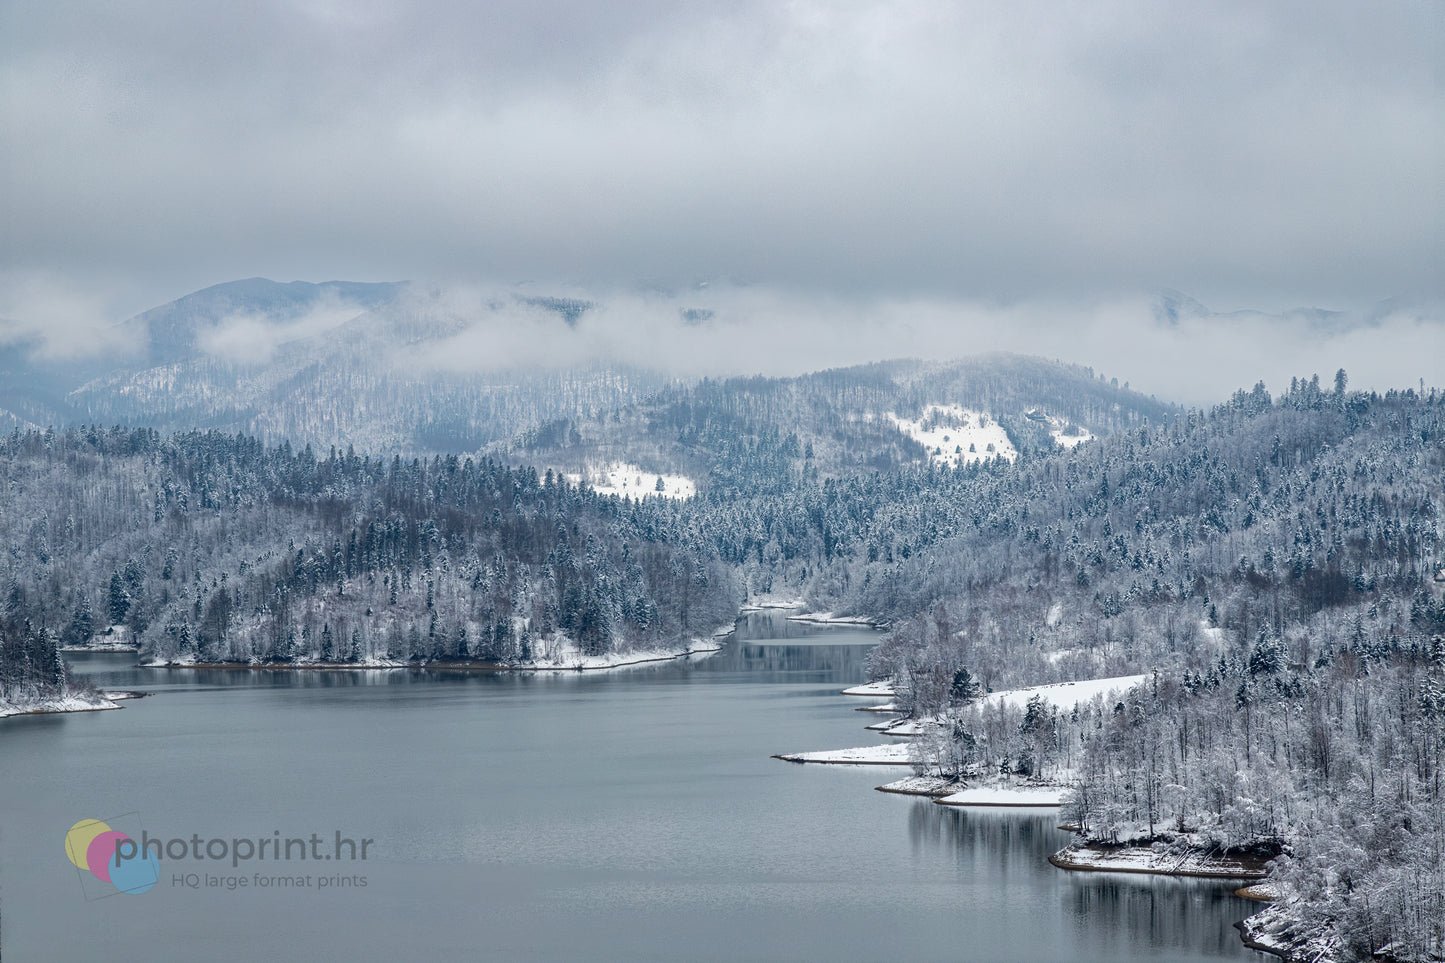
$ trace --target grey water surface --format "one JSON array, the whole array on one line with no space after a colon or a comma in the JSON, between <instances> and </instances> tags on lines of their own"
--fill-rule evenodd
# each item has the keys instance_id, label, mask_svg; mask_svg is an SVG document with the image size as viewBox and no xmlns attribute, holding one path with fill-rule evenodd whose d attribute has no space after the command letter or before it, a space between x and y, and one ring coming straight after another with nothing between
<instances>
[{"instance_id":1,"label":"grey water surface","mask_svg":"<svg viewBox=\"0 0 1445 963\"><path fill-rule=\"evenodd\" d=\"M745 617L722 651L712 656L597 673L295 672L139 669L127 654L72 655L74 667L103 686L154 693L119 710L0 720L0 954L7 963L41 960L1087 960L1092 961L1266 959L1243 948L1231 924L1258 909L1220 882L1060 872L1045 859L1068 840L1051 811L958 809L872 790L906 769L790 765L769 754L886 742L862 727L878 718L838 690L865 680L865 655L877 636L862 628L806 627L765 612ZM70 863L63 843L70 826L93 818L133 837L184 841L159 860L159 880L147 893L124 894ZM306 859L240 858L246 845L277 838L306 840ZM335 845L335 836L371 841L364 861Z\"/></svg>"}]
</instances>

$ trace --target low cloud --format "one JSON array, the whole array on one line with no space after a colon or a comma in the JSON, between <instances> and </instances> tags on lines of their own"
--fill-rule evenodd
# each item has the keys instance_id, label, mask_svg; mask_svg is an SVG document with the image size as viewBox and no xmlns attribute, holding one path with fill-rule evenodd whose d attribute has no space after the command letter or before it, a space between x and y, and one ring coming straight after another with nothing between
<instances>
[{"instance_id":1,"label":"low cloud","mask_svg":"<svg viewBox=\"0 0 1445 963\"><path fill-rule=\"evenodd\" d=\"M44 271L0 271L0 347L20 344L30 348L33 358L46 361L72 361L108 355L126 357L141 349L142 345L119 330L113 319L114 307L113 292L99 290L94 285L82 287L69 280Z\"/></svg>"},{"instance_id":2,"label":"low cloud","mask_svg":"<svg viewBox=\"0 0 1445 963\"><path fill-rule=\"evenodd\" d=\"M243 313L229 315L198 332L197 346L208 355L238 364L252 365L268 363L284 346L319 337L347 323L365 311L361 307L337 298L325 298L300 316L281 320L263 314Z\"/></svg>"},{"instance_id":3,"label":"low cloud","mask_svg":"<svg viewBox=\"0 0 1445 963\"><path fill-rule=\"evenodd\" d=\"M634 364L686 377L764 374L782 376L900 357L943 360L1000 351L1042 356L1087 366L1149 395L1193 405L1209 405L1261 380L1278 392L1294 377L1318 373L1326 380L1344 366L1354 388L1388 390L1418 384L1445 386L1445 315L1432 307L1405 306L1371 314L1340 314L1323 326L1313 313L1202 312L1171 325L1159 322L1156 298L1110 300L1085 306L1035 300L1004 306L953 299L833 299L777 289L712 286L671 296L568 292L596 303L570 328L555 314L503 292L466 289L435 296L428 311L469 321L459 334L416 348L404 362L420 370L483 371L536 365L562 367L598 360ZM712 312L699 324L689 312Z\"/></svg>"}]
</instances>

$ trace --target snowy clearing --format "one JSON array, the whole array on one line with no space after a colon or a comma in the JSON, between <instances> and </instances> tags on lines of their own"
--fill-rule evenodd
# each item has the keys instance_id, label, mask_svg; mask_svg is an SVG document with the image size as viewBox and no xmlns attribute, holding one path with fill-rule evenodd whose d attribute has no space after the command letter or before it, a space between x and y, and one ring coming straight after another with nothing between
<instances>
[{"instance_id":1,"label":"snowy clearing","mask_svg":"<svg viewBox=\"0 0 1445 963\"><path fill-rule=\"evenodd\" d=\"M647 471L635 465L622 462L615 462L604 466L587 468L581 473L565 475L568 480L576 484L586 484L599 494L606 495L628 496L639 499L651 496L680 499L686 499L696 494L696 483L687 476Z\"/></svg>"},{"instance_id":2,"label":"snowy clearing","mask_svg":"<svg viewBox=\"0 0 1445 963\"><path fill-rule=\"evenodd\" d=\"M925 406L920 420L905 419L890 411L885 415L901 432L924 446L935 464L962 465L997 457L1011 462L1019 456L1002 427L986 414L956 405L934 405Z\"/></svg>"},{"instance_id":3,"label":"snowy clearing","mask_svg":"<svg viewBox=\"0 0 1445 963\"><path fill-rule=\"evenodd\" d=\"M997 704L1009 702L1023 708L1034 695L1042 697L1047 704L1062 710L1070 710L1078 704L1091 701L1095 696L1106 695L1111 692L1122 693L1136 685L1151 678L1149 674L1132 675L1061 683L1055 683L1010 690L1003 690L987 694L979 701Z\"/></svg>"},{"instance_id":4,"label":"snowy clearing","mask_svg":"<svg viewBox=\"0 0 1445 963\"><path fill-rule=\"evenodd\" d=\"M773 757L791 762L842 765L885 765L906 766L910 765L909 752L910 748L909 744L893 744L811 752L784 754L778 754Z\"/></svg>"},{"instance_id":5,"label":"snowy clearing","mask_svg":"<svg viewBox=\"0 0 1445 963\"><path fill-rule=\"evenodd\" d=\"M1096 437L1087 430L1063 418L1044 414L1036 409L1026 413L1026 417L1036 421L1042 421L1047 424L1051 436L1056 443L1065 448L1071 448L1088 441L1092 440Z\"/></svg>"},{"instance_id":6,"label":"snowy clearing","mask_svg":"<svg viewBox=\"0 0 1445 963\"><path fill-rule=\"evenodd\" d=\"M974 701L976 705L1009 703L1021 709L1035 696L1041 697L1049 705L1061 711L1070 711L1078 704L1091 701L1095 696L1123 692L1152 677L1147 674L1142 674L1063 683L1057 683L993 692ZM869 725L865 728L893 736L917 736L930 725L936 724L936 720L931 717L927 719L902 719Z\"/></svg>"}]
</instances>

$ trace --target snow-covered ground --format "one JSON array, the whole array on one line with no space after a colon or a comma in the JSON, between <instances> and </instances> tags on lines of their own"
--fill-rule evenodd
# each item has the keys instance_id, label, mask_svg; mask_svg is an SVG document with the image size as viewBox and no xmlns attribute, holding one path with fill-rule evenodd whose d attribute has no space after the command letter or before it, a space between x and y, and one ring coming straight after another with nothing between
<instances>
[{"instance_id":1,"label":"snow-covered ground","mask_svg":"<svg viewBox=\"0 0 1445 963\"><path fill-rule=\"evenodd\" d=\"M109 698L94 702L73 696L66 697L42 698L31 701L13 701L0 700L0 718L17 715L91 711L122 708Z\"/></svg>"},{"instance_id":2,"label":"snow-covered ground","mask_svg":"<svg viewBox=\"0 0 1445 963\"><path fill-rule=\"evenodd\" d=\"M1064 869L1239 879L1263 879L1267 872L1262 866L1208 855L1195 849L1181 855L1171 852L1161 845L1159 849L1137 846L1110 848L1074 843L1050 857L1050 862Z\"/></svg>"},{"instance_id":3,"label":"snow-covered ground","mask_svg":"<svg viewBox=\"0 0 1445 963\"><path fill-rule=\"evenodd\" d=\"M892 680L880 680L842 689L841 694L851 696L884 697L891 697L896 695L893 685Z\"/></svg>"},{"instance_id":4,"label":"snow-covered ground","mask_svg":"<svg viewBox=\"0 0 1445 963\"><path fill-rule=\"evenodd\" d=\"M790 621L794 621L814 624L835 625L851 625L876 626L880 624L878 620L869 616L840 616L830 612L823 612L819 613L805 613L786 617Z\"/></svg>"},{"instance_id":5,"label":"snow-covered ground","mask_svg":"<svg viewBox=\"0 0 1445 963\"><path fill-rule=\"evenodd\" d=\"M513 664L508 668L527 671L574 671L610 669L650 662L665 661L696 655L709 655L721 649L720 644L696 641L689 645L671 649L638 649L601 655L584 655L574 646L562 651L549 654L545 659Z\"/></svg>"},{"instance_id":6,"label":"snow-covered ground","mask_svg":"<svg viewBox=\"0 0 1445 963\"><path fill-rule=\"evenodd\" d=\"M718 627L707 639L695 638L672 647L631 649L598 655L584 655L576 643L563 636L543 644L533 660L523 663L514 663L509 667L520 670L595 670L615 668L649 662L663 661L695 655L709 655L721 649L720 640L732 633L735 626L729 624Z\"/></svg>"},{"instance_id":7,"label":"snow-covered ground","mask_svg":"<svg viewBox=\"0 0 1445 963\"><path fill-rule=\"evenodd\" d=\"M1121 694L1134 686L1151 678L1149 674L1139 674L1080 681L1048 684L1023 688L999 691L987 694L981 701L996 703L1010 702L1022 708L1035 695L1041 696L1049 705L1062 710L1071 710L1075 705L1092 700L1095 696L1108 694L1112 692Z\"/></svg>"},{"instance_id":8,"label":"snow-covered ground","mask_svg":"<svg viewBox=\"0 0 1445 963\"><path fill-rule=\"evenodd\" d=\"M909 744L891 744L831 750L784 754L779 754L773 757L793 762L844 765L890 765L905 766L910 765L909 752L910 748Z\"/></svg>"},{"instance_id":9,"label":"snow-covered ground","mask_svg":"<svg viewBox=\"0 0 1445 963\"><path fill-rule=\"evenodd\" d=\"M934 797L946 796L960 791L961 782L951 777L943 777L932 775L914 775L876 787L877 791L909 795L918 795Z\"/></svg>"},{"instance_id":10,"label":"snow-covered ground","mask_svg":"<svg viewBox=\"0 0 1445 963\"><path fill-rule=\"evenodd\" d=\"M1065 448L1073 448L1080 444L1094 439L1094 435L1080 426L1073 424L1067 420L1056 416L1046 416L1050 434L1056 443Z\"/></svg>"},{"instance_id":11,"label":"snow-covered ground","mask_svg":"<svg viewBox=\"0 0 1445 963\"><path fill-rule=\"evenodd\" d=\"M926 406L920 419L905 419L890 411L885 415L901 432L925 446L933 462L950 465L966 464L996 457L1011 461L1018 457L1017 451L998 422L986 414L956 405L935 405Z\"/></svg>"},{"instance_id":12,"label":"snow-covered ground","mask_svg":"<svg viewBox=\"0 0 1445 963\"><path fill-rule=\"evenodd\" d=\"M1061 805L1063 795L1069 791L1068 787L1060 785L1034 785L1026 783L995 783L971 787L934 800L937 804L953 806L1004 806L1057 807Z\"/></svg>"},{"instance_id":13,"label":"snow-covered ground","mask_svg":"<svg viewBox=\"0 0 1445 963\"><path fill-rule=\"evenodd\" d=\"M800 597L778 595L762 594L752 596L749 602L741 607L740 612L744 613L780 609L793 609L802 608L806 602Z\"/></svg>"},{"instance_id":14,"label":"snow-covered ground","mask_svg":"<svg viewBox=\"0 0 1445 963\"><path fill-rule=\"evenodd\" d=\"M60 651L71 652L93 651L98 652L117 652L138 651L138 646L128 627L124 625L115 625L110 627L103 633L94 635L81 645L61 647Z\"/></svg>"},{"instance_id":15,"label":"snow-covered ground","mask_svg":"<svg viewBox=\"0 0 1445 963\"><path fill-rule=\"evenodd\" d=\"M1088 702L1098 695L1119 694L1150 678L1148 674L1141 674L1062 683L1057 683L993 692L979 698L978 703L1011 704L1022 709L1035 695L1042 697L1046 703L1062 711L1072 710L1078 704ZM915 719L873 724L866 728L894 736L915 736L936 720L930 719Z\"/></svg>"},{"instance_id":16,"label":"snow-covered ground","mask_svg":"<svg viewBox=\"0 0 1445 963\"><path fill-rule=\"evenodd\" d=\"M604 466L590 467L581 473L565 475L569 481L578 484L587 484L600 494L607 495L629 496L638 499L651 496L680 499L688 498L696 494L696 483L687 476L647 471L629 463L614 462Z\"/></svg>"}]
</instances>

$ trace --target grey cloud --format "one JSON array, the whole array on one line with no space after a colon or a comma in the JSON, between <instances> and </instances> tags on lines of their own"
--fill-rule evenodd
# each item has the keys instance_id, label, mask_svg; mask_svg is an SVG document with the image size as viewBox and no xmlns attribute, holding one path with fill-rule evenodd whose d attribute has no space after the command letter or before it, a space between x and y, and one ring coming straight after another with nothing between
<instances>
[{"instance_id":1,"label":"grey cloud","mask_svg":"<svg viewBox=\"0 0 1445 963\"><path fill-rule=\"evenodd\" d=\"M229 5L174 3L7 5L0 44L7 136L0 260L13 276L42 271L82 288L92 276L137 278L149 295L133 311L215 281L242 276L383 278L432 277L460 283L541 279L617 287L639 279L732 276L846 305L915 299L1093 304L1173 286L1221 305L1356 307L1393 294L1440 295L1442 224L1438 8L1429 3L1189 4L578 3L318 2Z\"/></svg>"}]
</instances>

